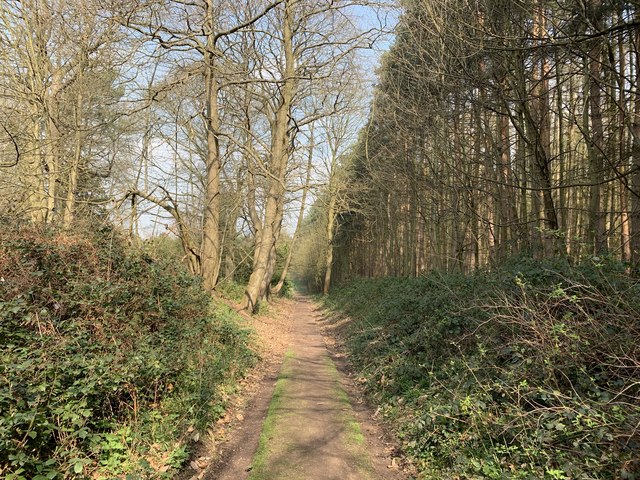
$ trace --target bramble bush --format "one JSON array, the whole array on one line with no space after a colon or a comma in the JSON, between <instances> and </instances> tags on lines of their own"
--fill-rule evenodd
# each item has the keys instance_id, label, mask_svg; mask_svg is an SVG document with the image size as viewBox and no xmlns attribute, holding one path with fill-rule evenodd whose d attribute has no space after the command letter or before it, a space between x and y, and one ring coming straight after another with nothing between
<instances>
[{"instance_id":1,"label":"bramble bush","mask_svg":"<svg viewBox=\"0 0 640 480\"><path fill-rule=\"evenodd\" d=\"M405 450L420 469L422 478L455 479L635 479L640 476L640 283L626 274L624 265L598 259L575 267L562 260L537 261L521 258L493 271L479 271L470 276L432 273L417 279L397 278L357 280L336 290L325 302L332 312L327 321L337 326L355 366L382 412L395 422Z\"/></svg>"},{"instance_id":2,"label":"bramble bush","mask_svg":"<svg viewBox=\"0 0 640 480\"><path fill-rule=\"evenodd\" d=\"M0 357L0 474L1 478L38 480L68 478L169 478L188 456L187 446L194 431L202 430L223 411L224 401L237 380L255 359L249 347L249 333L240 327L234 312L213 303L198 279L188 274L177 259L130 247L109 227L93 233L65 233L4 224L0 230L0 341L3 346Z\"/></svg>"}]
</instances>

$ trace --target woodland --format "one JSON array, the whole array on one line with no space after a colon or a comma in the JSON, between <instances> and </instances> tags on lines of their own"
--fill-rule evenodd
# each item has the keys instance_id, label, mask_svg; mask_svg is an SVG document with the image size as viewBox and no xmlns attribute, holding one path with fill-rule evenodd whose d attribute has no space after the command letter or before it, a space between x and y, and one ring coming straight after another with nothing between
<instances>
[{"instance_id":1,"label":"woodland","mask_svg":"<svg viewBox=\"0 0 640 480\"><path fill-rule=\"evenodd\" d=\"M271 302L294 291L316 296L377 413L390 427L419 479L640 479L640 2L634 0L277 0L6 0L0 5L0 476L11 480L77 478L172 478L189 459L190 447L222 414L241 380L260 360L247 317L268 314Z\"/></svg>"}]
</instances>

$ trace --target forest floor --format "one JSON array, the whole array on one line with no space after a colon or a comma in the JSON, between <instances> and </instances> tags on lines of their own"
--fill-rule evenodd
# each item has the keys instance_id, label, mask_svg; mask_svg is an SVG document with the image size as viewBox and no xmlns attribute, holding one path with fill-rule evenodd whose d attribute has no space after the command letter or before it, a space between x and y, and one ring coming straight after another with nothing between
<instances>
[{"instance_id":1,"label":"forest floor","mask_svg":"<svg viewBox=\"0 0 640 480\"><path fill-rule=\"evenodd\" d=\"M336 351L334 339L323 336L322 315L307 297L279 301L274 315L251 320L260 340L263 361L257 372L246 381L239 396L201 445L188 470L180 478L219 480L354 479L382 479L397 480L410 478L401 467L396 449L359 390L357 383L349 373L344 356Z\"/></svg>"}]
</instances>

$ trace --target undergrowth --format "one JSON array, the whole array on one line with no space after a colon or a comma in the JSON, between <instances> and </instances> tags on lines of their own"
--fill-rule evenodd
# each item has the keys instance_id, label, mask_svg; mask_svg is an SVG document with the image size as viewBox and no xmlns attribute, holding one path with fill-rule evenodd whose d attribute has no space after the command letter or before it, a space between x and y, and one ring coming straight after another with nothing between
<instances>
[{"instance_id":1,"label":"undergrowth","mask_svg":"<svg viewBox=\"0 0 640 480\"><path fill-rule=\"evenodd\" d=\"M444 479L640 479L640 283L626 275L622 265L600 261L576 267L559 260L541 262L521 260L494 271L480 271L470 276L433 273L418 279L398 278L358 280L342 287L325 300L325 306L334 312L330 318L342 334L352 361L383 413L395 422L406 452L413 458L423 478Z\"/></svg>"},{"instance_id":2,"label":"undergrowth","mask_svg":"<svg viewBox=\"0 0 640 480\"><path fill-rule=\"evenodd\" d=\"M4 225L0 230L0 464L0 477L8 479L115 478L171 478L188 456L188 444L197 433L223 412L225 401L240 376L255 360L249 348L249 333L239 326L234 311L212 302L196 278L188 274L176 260L141 249L131 249L113 230L105 229L96 233L64 233Z\"/></svg>"}]
</instances>

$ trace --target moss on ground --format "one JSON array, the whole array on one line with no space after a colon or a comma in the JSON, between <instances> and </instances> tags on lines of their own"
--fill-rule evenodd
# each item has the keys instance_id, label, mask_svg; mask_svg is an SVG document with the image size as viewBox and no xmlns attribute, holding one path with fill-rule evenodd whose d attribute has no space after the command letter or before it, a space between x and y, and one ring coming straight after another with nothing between
<instances>
[{"instance_id":1,"label":"moss on ground","mask_svg":"<svg viewBox=\"0 0 640 480\"><path fill-rule=\"evenodd\" d=\"M253 462L250 480L265 480L274 478L274 471L289 478L311 478L312 472L305 472L295 460L289 460L290 455L301 447L292 443L289 433L302 423L285 417L292 414L286 404L286 395L295 374L292 364L296 354L289 352L286 356L273 395ZM326 356L323 367L332 381L330 397L325 400L336 405L337 419L341 427L339 433L341 452L336 452L337 455L347 455L358 470L360 477L364 480L374 478L374 472L371 460L365 448L364 436L354 414L347 394L341 386L339 375L334 363Z\"/></svg>"},{"instance_id":2,"label":"moss on ground","mask_svg":"<svg viewBox=\"0 0 640 480\"><path fill-rule=\"evenodd\" d=\"M249 480L259 480L268 479L267 463L269 455L271 452L270 445L279 419L283 414L281 409L283 393L289 381L291 366L291 361L296 355L291 351L287 351L279 377L276 383L266 418L264 422L257 450L251 466L252 471Z\"/></svg>"}]
</instances>

